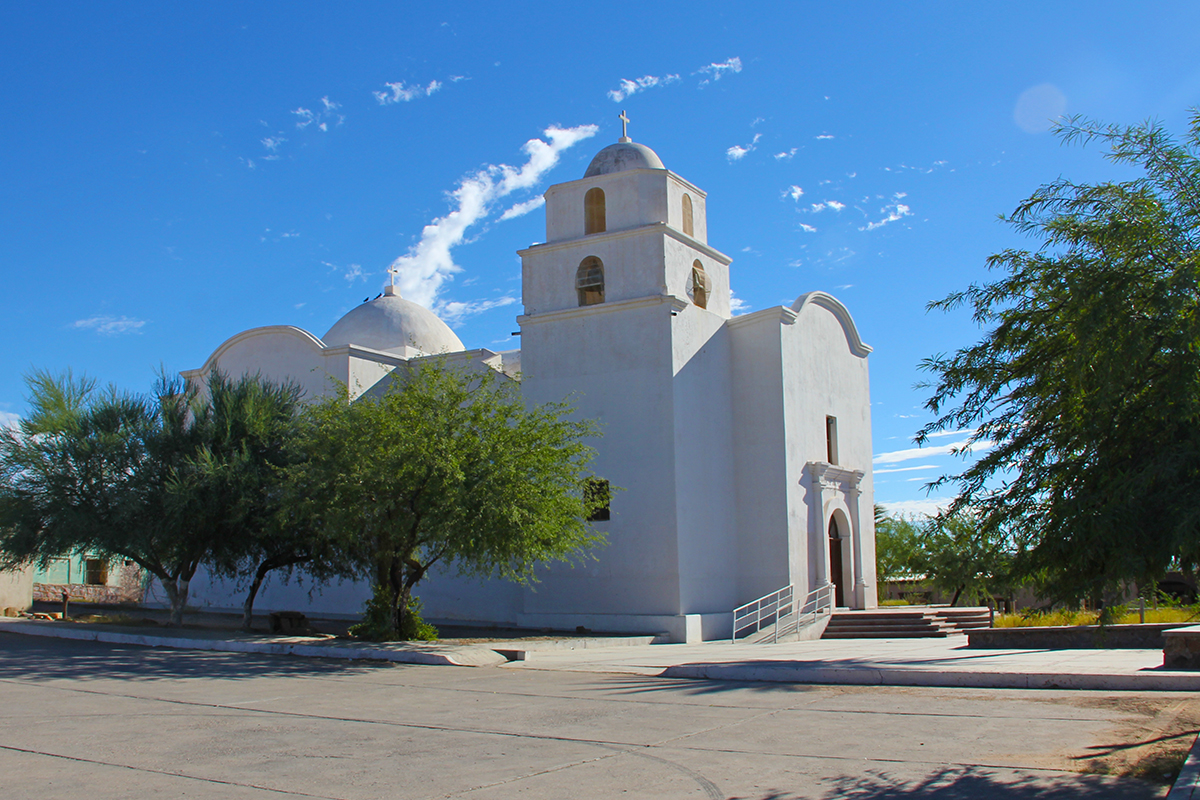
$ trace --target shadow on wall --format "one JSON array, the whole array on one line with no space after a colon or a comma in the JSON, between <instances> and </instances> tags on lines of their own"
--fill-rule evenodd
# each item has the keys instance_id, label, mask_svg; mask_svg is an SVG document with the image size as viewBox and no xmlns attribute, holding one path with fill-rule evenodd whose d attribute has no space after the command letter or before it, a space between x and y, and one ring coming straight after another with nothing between
<instances>
[{"instance_id":1,"label":"shadow on wall","mask_svg":"<svg viewBox=\"0 0 1200 800\"><path fill-rule=\"evenodd\" d=\"M1101 797L1111 800L1139 800L1162 796L1162 787L1134 779L1120 779L1089 775L1048 775L1035 777L1018 775L1010 770L998 769L992 770L968 767L963 769L946 768L916 779L909 775L900 776L883 771L868 771L857 777L830 781L828 790L824 794L803 796L809 798L849 800L999 800L1071 800ZM730 800L801 800L801 795L777 790L764 794L730 796Z\"/></svg>"}]
</instances>

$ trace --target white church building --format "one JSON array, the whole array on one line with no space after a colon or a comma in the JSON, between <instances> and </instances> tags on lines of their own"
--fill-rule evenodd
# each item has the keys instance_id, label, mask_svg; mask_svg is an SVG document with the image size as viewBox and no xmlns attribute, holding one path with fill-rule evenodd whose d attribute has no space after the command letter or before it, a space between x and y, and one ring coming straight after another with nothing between
<instances>
[{"instance_id":1,"label":"white church building","mask_svg":"<svg viewBox=\"0 0 1200 800\"><path fill-rule=\"evenodd\" d=\"M188 379L201 380L211 369L296 381L312 398L330 391L330 376L348 384L352 398L370 390L406 361L434 357L490 368L518 381L531 403L572 399L581 417L597 419L603 427L593 471L617 487L606 520L595 523L609 542L580 564L547 564L536 587L431 574L417 588L427 618L434 622L669 634L674 642L729 637L735 607L790 585L798 602L818 591L834 596L836 605L870 609L876 605L868 354L847 308L823 291L804 293L792 304L731 317L730 257L708 245L705 192L666 168L653 150L624 137L597 153L582 178L552 186L545 192L546 242L521 250L524 313L518 317L521 347L515 351L466 350L453 331L430 311L399 296L393 289L345 314L322 338L292 325L245 330L223 343ZM273 580L261 591L255 608L350 616L360 613L371 589L365 584ZM190 605L232 609L242 602L234 586L196 576Z\"/></svg>"}]
</instances>

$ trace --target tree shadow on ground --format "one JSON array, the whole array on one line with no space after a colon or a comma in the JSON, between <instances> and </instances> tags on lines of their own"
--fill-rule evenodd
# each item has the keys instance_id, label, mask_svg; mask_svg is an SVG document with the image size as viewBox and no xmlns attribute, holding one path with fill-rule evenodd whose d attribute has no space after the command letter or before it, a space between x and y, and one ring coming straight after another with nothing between
<instances>
[{"instance_id":1,"label":"tree shadow on ground","mask_svg":"<svg viewBox=\"0 0 1200 800\"><path fill-rule=\"evenodd\" d=\"M606 681L598 686L612 691L615 686L618 694L647 694L665 692L696 696L726 694L734 692L779 693L797 693L827 690L835 687L823 684L809 684L793 682L718 680L635 675L614 675L606 676Z\"/></svg>"},{"instance_id":2,"label":"tree shadow on ground","mask_svg":"<svg viewBox=\"0 0 1200 800\"><path fill-rule=\"evenodd\" d=\"M186 679L244 679L262 677L342 677L384 669L394 669L415 666L388 662L176 649L33 637L0 632L0 676L11 679L112 679L135 680Z\"/></svg>"},{"instance_id":3,"label":"tree shadow on ground","mask_svg":"<svg viewBox=\"0 0 1200 800\"><path fill-rule=\"evenodd\" d=\"M810 798L849 800L997 800L1077 800L1101 798L1108 800L1143 800L1162 797L1162 787L1134 779L1118 779L1087 775L1023 776L1018 774L969 768L958 769L946 768L916 780L906 780L888 773L873 771L832 781L826 793L800 795L783 791L776 791L762 795L733 795L728 800L798 800Z\"/></svg>"}]
</instances>

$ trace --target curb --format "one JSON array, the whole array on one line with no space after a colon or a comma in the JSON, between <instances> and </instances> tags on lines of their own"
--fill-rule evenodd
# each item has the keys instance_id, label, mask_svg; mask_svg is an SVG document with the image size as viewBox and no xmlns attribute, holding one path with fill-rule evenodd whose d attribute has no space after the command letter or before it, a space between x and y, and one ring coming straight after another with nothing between
<instances>
[{"instance_id":1,"label":"curb","mask_svg":"<svg viewBox=\"0 0 1200 800\"><path fill-rule=\"evenodd\" d=\"M366 645L328 645L297 642L261 642L237 640L158 636L72 628L54 628L47 624L15 622L0 625L0 631L22 635L131 645L225 652L235 652L358 660L382 660L397 663L454 666L493 666L508 662L504 656L488 648L470 647L443 648L437 651L410 645L396 645L389 647Z\"/></svg>"},{"instance_id":2,"label":"curb","mask_svg":"<svg viewBox=\"0 0 1200 800\"><path fill-rule=\"evenodd\" d=\"M1177 779L1167 795L1166 800L1193 800L1193 798L1200 798L1200 737L1198 737L1191 749L1184 765Z\"/></svg>"},{"instance_id":3,"label":"curb","mask_svg":"<svg viewBox=\"0 0 1200 800\"><path fill-rule=\"evenodd\" d=\"M781 662L776 664L685 664L669 667L660 673L661 677L731 681L784 682L806 684L920 686L986 688L1049 689L1139 691L1200 691L1200 673L1183 673L1161 672L1133 674L1090 674L929 671L908 669L812 667Z\"/></svg>"}]
</instances>

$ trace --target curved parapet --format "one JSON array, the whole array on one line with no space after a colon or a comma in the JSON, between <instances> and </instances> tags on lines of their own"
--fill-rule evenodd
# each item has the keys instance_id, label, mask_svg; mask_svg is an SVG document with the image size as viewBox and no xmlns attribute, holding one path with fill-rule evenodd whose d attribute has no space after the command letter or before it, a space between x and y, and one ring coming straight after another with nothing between
<instances>
[{"instance_id":1,"label":"curved parapet","mask_svg":"<svg viewBox=\"0 0 1200 800\"><path fill-rule=\"evenodd\" d=\"M852 353L859 357L865 357L873 351L872 347L863 342L851 315L847 308L833 296L823 291L812 291L799 296L790 308L798 315L803 314L804 309L811 305L819 306L833 313L843 328L847 341Z\"/></svg>"},{"instance_id":2,"label":"curved parapet","mask_svg":"<svg viewBox=\"0 0 1200 800\"><path fill-rule=\"evenodd\" d=\"M207 374L217 366L223 356L254 338L266 336L278 336L296 340L292 344L308 345L314 354L318 354L325 349L325 344L320 338L301 328L289 325L274 325L249 329L232 336L216 348L200 369L187 371L191 374Z\"/></svg>"}]
</instances>

